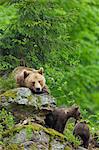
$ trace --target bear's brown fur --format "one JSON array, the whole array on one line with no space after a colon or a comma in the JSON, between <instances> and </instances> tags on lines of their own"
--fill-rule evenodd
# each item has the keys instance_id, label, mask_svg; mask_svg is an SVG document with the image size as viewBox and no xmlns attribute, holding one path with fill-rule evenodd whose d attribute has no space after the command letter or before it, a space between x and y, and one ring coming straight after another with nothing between
<instances>
[{"instance_id":1,"label":"bear's brown fur","mask_svg":"<svg viewBox=\"0 0 99 150\"><path fill-rule=\"evenodd\" d=\"M81 138L82 142L82 144L80 144L86 148L88 148L89 143L90 133L89 128L86 122L87 121L82 121L84 122L78 122L75 126L73 133L74 135Z\"/></svg>"},{"instance_id":2,"label":"bear's brown fur","mask_svg":"<svg viewBox=\"0 0 99 150\"><path fill-rule=\"evenodd\" d=\"M46 115L45 122L45 126L51 128L52 128L60 132L61 133L63 133L66 123L68 120L68 119L72 117L76 119L77 120L81 119L80 118L80 114L79 107L77 106L73 106L69 108L57 108L53 110L49 110L51 111Z\"/></svg>"},{"instance_id":3,"label":"bear's brown fur","mask_svg":"<svg viewBox=\"0 0 99 150\"><path fill-rule=\"evenodd\" d=\"M20 67L22 66L15 68L13 72L14 75L17 83L19 87L26 87L30 89L32 89L30 90L34 93L40 94L38 93L49 93L48 90L48 89L45 83L45 78L43 72L43 68L41 68L38 70L36 70L31 68L25 67Z\"/></svg>"}]
</instances>

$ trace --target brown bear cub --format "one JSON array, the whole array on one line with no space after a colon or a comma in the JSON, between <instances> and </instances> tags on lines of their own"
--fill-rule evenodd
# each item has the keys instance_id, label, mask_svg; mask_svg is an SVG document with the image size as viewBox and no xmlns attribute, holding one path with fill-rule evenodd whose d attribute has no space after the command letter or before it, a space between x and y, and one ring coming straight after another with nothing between
<instances>
[{"instance_id":1,"label":"brown bear cub","mask_svg":"<svg viewBox=\"0 0 99 150\"><path fill-rule=\"evenodd\" d=\"M15 79L19 87L26 87L30 89L32 89L30 90L34 93L40 94L41 93L49 93L48 90L48 89L45 83L44 71L43 68L41 68L38 70L36 70L31 68L25 67L20 67L22 66L15 68L13 72L13 74L15 77Z\"/></svg>"},{"instance_id":2,"label":"brown bear cub","mask_svg":"<svg viewBox=\"0 0 99 150\"><path fill-rule=\"evenodd\" d=\"M78 122L75 126L73 133L75 136L79 138L80 136L80 138L82 141L81 147L82 146L84 146L84 148L88 148L89 143L90 133L89 128L86 122L87 121L82 121L84 122Z\"/></svg>"},{"instance_id":3,"label":"brown bear cub","mask_svg":"<svg viewBox=\"0 0 99 150\"><path fill-rule=\"evenodd\" d=\"M79 107L75 106L68 108L57 108L53 110L50 111L46 116L44 122L45 120L45 126L56 130L61 133L65 132L64 131L65 126L67 121L68 121L68 119L72 117L76 119L77 120L81 119L80 118L80 114Z\"/></svg>"}]
</instances>

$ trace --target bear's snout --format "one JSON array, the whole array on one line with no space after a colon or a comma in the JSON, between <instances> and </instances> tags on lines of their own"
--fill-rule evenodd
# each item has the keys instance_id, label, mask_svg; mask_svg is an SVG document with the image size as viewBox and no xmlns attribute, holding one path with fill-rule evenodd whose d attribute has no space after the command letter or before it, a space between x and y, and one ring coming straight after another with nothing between
<instances>
[{"instance_id":1,"label":"bear's snout","mask_svg":"<svg viewBox=\"0 0 99 150\"><path fill-rule=\"evenodd\" d=\"M42 93L42 88L41 90L38 86L38 88L32 87L30 88L32 92L38 94Z\"/></svg>"},{"instance_id":2,"label":"bear's snout","mask_svg":"<svg viewBox=\"0 0 99 150\"><path fill-rule=\"evenodd\" d=\"M40 88L36 88L36 92L40 92Z\"/></svg>"}]
</instances>

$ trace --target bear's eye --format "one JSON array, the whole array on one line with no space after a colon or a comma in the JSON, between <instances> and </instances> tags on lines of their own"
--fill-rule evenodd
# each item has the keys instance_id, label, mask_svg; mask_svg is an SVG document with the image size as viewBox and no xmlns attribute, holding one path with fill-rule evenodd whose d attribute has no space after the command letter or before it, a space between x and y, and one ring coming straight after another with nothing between
<instances>
[{"instance_id":1,"label":"bear's eye","mask_svg":"<svg viewBox=\"0 0 99 150\"><path fill-rule=\"evenodd\" d=\"M41 84L42 84L42 81L37 81Z\"/></svg>"},{"instance_id":2,"label":"bear's eye","mask_svg":"<svg viewBox=\"0 0 99 150\"><path fill-rule=\"evenodd\" d=\"M41 80L42 81L38 81L42 87L43 84L43 81Z\"/></svg>"},{"instance_id":3,"label":"bear's eye","mask_svg":"<svg viewBox=\"0 0 99 150\"><path fill-rule=\"evenodd\" d=\"M32 82L33 86L35 83L36 82Z\"/></svg>"}]
</instances>

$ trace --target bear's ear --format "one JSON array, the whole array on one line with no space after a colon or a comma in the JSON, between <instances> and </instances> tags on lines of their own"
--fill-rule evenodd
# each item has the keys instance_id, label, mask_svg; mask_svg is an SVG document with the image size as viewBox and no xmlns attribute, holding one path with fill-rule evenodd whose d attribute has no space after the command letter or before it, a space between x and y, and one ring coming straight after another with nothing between
<instances>
[{"instance_id":1,"label":"bear's ear","mask_svg":"<svg viewBox=\"0 0 99 150\"><path fill-rule=\"evenodd\" d=\"M79 109L79 106L76 106L74 107L76 111L77 110Z\"/></svg>"},{"instance_id":2,"label":"bear's ear","mask_svg":"<svg viewBox=\"0 0 99 150\"><path fill-rule=\"evenodd\" d=\"M26 71L25 71L24 72L24 80L30 73Z\"/></svg>"},{"instance_id":3,"label":"bear's ear","mask_svg":"<svg viewBox=\"0 0 99 150\"><path fill-rule=\"evenodd\" d=\"M43 75L44 71L45 70L41 67L38 71L39 74Z\"/></svg>"},{"instance_id":4,"label":"bear's ear","mask_svg":"<svg viewBox=\"0 0 99 150\"><path fill-rule=\"evenodd\" d=\"M80 109L78 108L80 107L76 105L72 105L72 108L76 110Z\"/></svg>"}]
</instances>

